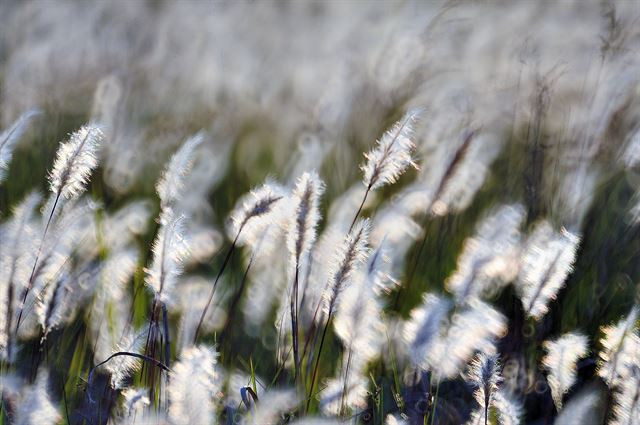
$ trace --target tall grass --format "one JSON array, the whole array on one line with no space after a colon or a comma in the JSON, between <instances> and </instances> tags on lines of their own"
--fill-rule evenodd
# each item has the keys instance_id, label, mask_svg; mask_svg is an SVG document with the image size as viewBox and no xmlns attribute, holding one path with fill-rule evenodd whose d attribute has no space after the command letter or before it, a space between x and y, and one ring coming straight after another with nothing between
<instances>
[{"instance_id":1,"label":"tall grass","mask_svg":"<svg viewBox=\"0 0 640 425\"><path fill-rule=\"evenodd\" d=\"M397 424L640 423L639 235L640 97L638 7L630 2L606 4L347 3L77 3L41 4L28 2L0 5L0 391L0 424L315 424L350 423Z\"/></svg>"}]
</instances>

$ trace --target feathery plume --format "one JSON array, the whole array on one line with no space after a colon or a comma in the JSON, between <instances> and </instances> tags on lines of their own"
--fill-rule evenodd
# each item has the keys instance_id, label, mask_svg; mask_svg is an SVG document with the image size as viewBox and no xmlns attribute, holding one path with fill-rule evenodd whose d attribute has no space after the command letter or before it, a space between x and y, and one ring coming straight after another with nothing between
<instances>
[{"instance_id":1,"label":"feathery plume","mask_svg":"<svg viewBox=\"0 0 640 425\"><path fill-rule=\"evenodd\" d=\"M462 141L453 151L445 154L449 157L442 161L442 166L434 182L428 176L424 176L429 180L417 183L422 187L426 187L430 199L427 205L427 217L431 215L442 216L461 211L467 208L484 182L489 171L490 165L500 151L500 142L493 136L476 128L465 130L462 135Z\"/></svg>"},{"instance_id":2,"label":"feathery plume","mask_svg":"<svg viewBox=\"0 0 640 425\"><path fill-rule=\"evenodd\" d=\"M144 409L150 405L150 401L148 397L148 390L141 388L128 388L122 391L122 394L124 398L123 403L123 416L127 418L135 420L137 415L144 415Z\"/></svg>"},{"instance_id":3,"label":"feathery plume","mask_svg":"<svg viewBox=\"0 0 640 425\"><path fill-rule=\"evenodd\" d=\"M146 274L146 284L159 299L163 303L171 301L173 296L173 291L178 277L182 272L182 264L185 258L188 254L188 248L182 234L182 227L183 217L180 216L161 225L152 248L153 254L153 261L151 267L145 270Z\"/></svg>"},{"instance_id":4,"label":"feathery plume","mask_svg":"<svg viewBox=\"0 0 640 425\"><path fill-rule=\"evenodd\" d=\"M192 346L196 330L201 313L205 306L211 287L211 282L200 276L189 276L181 280L180 285L180 290L177 294L177 298L176 307L181 313L180 323L177 335L177 352L180 353ZM210 332L221 328L227 318L227 311L225 310L226 300L223 294L219 294L213 301L214 308L210 310L202 323L202 330Z\"/></svg>"},{"instance_id":5,"label":"feathery plume","mask_svg":"<svg viewBox=\"0 0 640 425\"><path fill-rule=\"evenodd\" d=\"M61 325L72 310L72 302L71 298L74 294L75 289L72 285L77 281L78 276L74 276L70 275L70 268L68 264L68 256L57 254L58 259L54 262L60 265L54 269L53 279L48 279L43 282L43 288L39 291L35 310L44 338L54 329Z\"/></svg>"},{"instance_id":6,"label":"feathery plume","mask_svg":"<svg viewBox=\"0 0 640 425\"><path fill-rule=\"evenodd\" d=\"M398 281L391 276L391 262L387 255L388 250L386 246L386 239L383 239L375 250L370 253L366 266L366 279L375 294L379 296L383 294L389 294L398 283Z\"/></svg>"},{"instance_id":7,"label":"feathery plume","mask_svg":"<svg viewBox=\"0 0 640 425\"><path fill-rule=\"evenodd\" d=\"M103 141L104 137L100 128L93 124L89 124L80 128L79 130L72 134L67 142L61 144L58 150L54 165L49 177L50 183L50 189L56 198L72 199L80 195L85 189L86 184L92 171L98 164L98 160L97 156L98 150Z\"/></svg>"},{"instance_id":8,"label":"feathery plume","mask_svg":"<svg viewBox=\"0 0 640 425\"><path fill-rule=\"evenodd\" d=\"M298 180L292 195L293 214L287 228L287 247L291 257L291 265L299 269L302 260L308 253L315 241L316 237L316 228L320 219L319 206L320 197L324 191L324 184L315 172L305 172Z\"/></svg>"},{"instance_id":9,"label":"feathery plume","mask_svg":"<svg viewBox=\"0 0 640 425\"><path fill-rule=\"evenodd\" d=\"M561 409L563 395L566 394L576 381L576 362L588 354L588 340L585 335L578 333L568 333L553 341L545 341L544 346L547 354L542 361L543 365L549 372L547 378L551 391L554 402L558 411Z\"/></svg>"},{"instance_id":10,"label":"feathery plume","mask_svg":"<svg viewBox=\"0 0 640 425\"><path fill-rule=\"evenodd\" d=\"M34 283L35 273L39 265L39 260L49 227L53 220L60 198L69 200L78 196L85 190L85 186L92 171L98 165L97 152L103 139L103 133L96 125L89 124L72 134L68 142L61 144L58 150L53 169L49 174L50 188L53 194L50 200L45 207L48 217L33 263L33 267L25 289L19 309L18 318L16 322L16 333L18 333L25 303Z\"/></svg>"},{"instance_id":11,"label":"feathery plume","mask_svg":"<svg viewBox=\"0 0 640 425\"><path fill-rule=\"evenodd\" d=\"M581 425L589 423L600 424L605 422L605 407L607 396L604 385L595 382L581 389L569 399L563 408L559 413L554 423L556 425Z\"/></svg>"},{"instance_id":12,"label":"feathery plume","mask_svg":"<svg viewBox=\"0 0 640 425\"><path fill-rule=\"evenodd\" d=\"M600 341L602 349L599 353L598 374L607 384L610 388L614 388L620 385L632 375L632 366L638 363L637 357L640 352L640 337L636 331L636 322L638 319L638 307L633 307L628 316L619 321L617 325L611 325L607 326L602 329L603 337Z\"/></svg>"},{"instance_id":13,"label":"feathery plume","mask_svg":"<svg viewBox=\"0 0 640 425\"><path fill-rule=\"evenodd\" d=\"M107 259L103 262L94 276L95 293L93 299L91 310L91 317L96 319L88 321L94 341L94 357L105 360L114 350L128 326L127 320L131 303L126 292L126 284L133 275L137 267L138 253L132 249L111 253Z\"/></svg>"},{"instance_id":14,"label":"feathery plume","mask_svg":"<svg viewBox=\"0 0 640 425\"><path fill-rule=\"evenodd\" d=\"M34 385L26 389L24 396L17 409L15 421L16 425L31 425L35 424L50 425L58 424L62 418L52 401L49 395L48 382L48 373L45 371L40 371Z\"/></svg>"},{"instance_id":15,"label":"feathery plume","mask_svg":"<svg viewBox=\"0 0 640 425\"><path fill-rule=\"evenodd\" d=\"M611 423L613 425L640 425L640 365L636 364L632 367L632 372L628 379L623 380L618 389L614 394L613 400L614 404L613 410L614 418Z\"/></svg>"},{"instance_id":16,"label":"feathery plume","mask_svg":"<svg viewBox=\"0 0 640 425\"><path fill-rule=\"evenodd\" d=\"M412 139L413 138L414 126L419 114L418 111L410 111L399 121L395 123L391 129L387 130L381 139L377 141L376 147L369 152L365 154L366 163L361 166L364 176L363 182L368 190L375 190L385 185L395 183L398 178L410 167L418 168L412 156L416 146Z\"/></svg>"},{"instance_id":17,"label":"feathery plume","mask_svg":"<svg viewBox=\"0 0 640 425\"><path fill-rule=\"evenodd\" d=\"M332 378L326 382L320 394L320 408L324 415L344 415L345 407L362 410L366 408L367 404L368 386L368 380L364 377L360 366L351 366L357 370L352 370L349 376L344 376L344 370L338 378Z\"/></svg>"},{"instance_id":18,"label":"feathery plume","mask_svg":"<svg viewBox=\"0 0 640 425\"><path fill-rule=\"evenodd\" d=\"M520 205L505 205L495 210L479 224L475 236L466 240L462 253L458 258L458 263L456 271L447 281L447 289L455 295L458 304L463 303L469 296L478 296L484 292L499 288L501 284L508 283L517 276L520 247L520 229L525 217L525 209Z\"/></svg>"},{"instance_id":19,"label":"feathery plume","mask_svg":"<svg viewBox=\"0 0 640 425\"><path fill-rule=\"evenodd\" d=\"M507 392L505 388L501 388L495 393L494 400L494 405L497 411L498 417L498 421L500 425L518 425L521 423L521 419L523 412L523 407L521 402L514 399L513 395Z\"/></svg>"},{"instance_id":20,"label":"feathery plume","mask_svg":"<svg viewBox=\"0 0 640 425\"><path fill-rule=\"evenodd\" d=\"M441 327L447 322L447 315L451 307L451 303L446 299L437 295L427 293L423 295L423 301L421 305L411 311L411 318L404 324L403 334L405 341L409 344L412 361L417 365L421 365L432 347L430 346L439 338Z\"/></svg>"},{"instance_id":21,"label":"feathery plume","mask_svg":"<svg viewBox=\"0 0 640 425\"><path fill-rule=\"evenodd\" d=\"M544 221L537 225L533 232L526 242L519 276L516 288L520 294L521 299L527 315L539 320L548 310L549 301L555 299L557 293L563 286L567 277L572 270L580 240L579 236L563 228L560 232L556 232L548 222Z\"/></svg>"},{"instance_id":22,"label":"feathery plume","mask_svg":"<svg viewBox=\"0 0 640 425\"><path fill-rule=\"evenodd\" d=\"M123 389L126 385L126 381L132 374L138 370L141 364L141 359L130 356L118 356L112 358L109 362L105 363L103 367L110 375L110 384L115 389ZM144 328L138 331L130 331L124 335L118 344L114 348L113 352L125 352L138 354L142 351L145 341L148 329Z\"/></svg>"},{"instance_id":23,"label":"feathery plume","mask_svg":"<svg viewBox=\"0 0 640 425\"><path fill-rule=\"evenodd\" d=\"M37 240L33 240L38 247L37 251L28 250L20 260L16 276L23 287L18 310L15 332L22 337L29 337L39 330L34 315L26 317L31 328L19 330L23 313L30 313L30 310L24 311L25 306L32 306L36 304L37 315L40 320L40 330L57 326L64 319L69 317L68 313L74 313L69 307L71 299L67 297L68 293L70 280L68 274L71 268L71 260L73 253L77 252L79 239L85 232L91 220L91 214L97 206L91 202L72 202L67 204L62 208L57 221L48 238L44 238L46 232ZM50 221L46 221L46 229Z\"/></svg>"},{"instance_id":24,"label":"feathery plume","mask_svg":"<svg viewBox=\"0 0 640 425\"><path fill-rule=\"evenodd\" d=\"M254 199L238 201L242 206L235 209L231 216L231 223L233 241L226 253L221 267L215 279L207 302L204 308L194 334L194 341L198 337L201 327L214 296L219 281L238 243L258 244L266 237L271 238L273 234L267 232L280 226L271 226L271 218L280 219L286 206L282 206L282 202L278 202L284 195L284 189L275 184L267 182L255 192L251 192L248 196ZM296 261L296 282L293 284L297 287L298 265ZM259 217L267 220L251 220ZM246 225L251 226L243 232Z\"/></svg>"},{"instance_id":25,"label":"feathery plume","mask_svg":"<svg viewBox=\"0 0 640 425\"><path fill-rule=\"evenodd\" d=\"M37 116L40 112L36 110L32 110L24 113L7 129L4 132L0 133L0 183L5 179L13 154L16 143L23 137L29 124L33 117Z\"/></svg>"},{"instance_id":26,"label":"feathery plume","mask_svg":"<svg viewBox=\"0 0 640 425\"><path fill-rule=\"evenodd\" d=\"M168 389L170 404L169 415L172 421L178 425L186 425L199 423L206 424L213 424L217 423L215 414L214 401L219 388L219 378L216 365L218 354L213 348L202 346L185 349L179 362L176 363L171 374L171 384Z\"/></svg>"},{"instance_id":27,"label":"feathery plume","mask_svg":"<svg viewBox=\"0 0 640 425\"><path fill-rule=\"evenodd\" d=\"M172 156L156 186L156 190L159 196L161 203L161 209L165 211L170 208L181 196L184 188L185 179L191 168L194 152L204 139L204 133L200 132L188 139Z\"/></svg>"},{"instance_id":28,"label":"feathery plume","mask_svg":"<svg viewBox=\"0 0 640 425\"><path fill-rule=\"evenodd\" d=\"M312 376L307 407L308 408L314 388L317 373L327 331L332 320L335 309L338 304L339 297L343 289L348 286L353 274L366 259L368 254L368 248L367 248L369 229L369 220L365 219L358 222L351 230L342 243L335 254L334 259L334 263L331 268L330 277L323 299L323 308L326 318Z\"/></svg>"},{"instance_id":29,"label":"feathery plume","mask_svg":"<svg viewBox=\"0 0 640 425\"><path fill-rule=\"evenodd\" d=\"M355 350L360 358L368 360L376 355L380 346L384 340L383 325L381 320L382 306L380 302L376 297L370 282L363 274L354 280L354 283L345 289L336 313L334 324L336 334L349 350Z\"/></svg>"},{"instance_id":30,"label":"feathery plume","mask_svg":"<svg viewBox=\"0 0 640 425\"><path fill-rule=\"evenodd\" d=\"M31 248L31 244L33 240L33 220L34 212L41 199L40 195L34 192L26 196L14 210L12 219L0 228L3 244L0 248L0 358L11 362L14 354L12 347L13 342L11 334L14 317L16 310L16 303L20 291L24 290L19 279L21 262L24 262L24 257L30 258L25 251Z\"/></svg>"},{"instance_id":31,"label":"feathery plume","mask_svg":"<svg viewBox=\"0 0 640 425\"><path fill-rule=\"evenodd\" d=\"M484 353L480 353L471 363L467 376L467 380L475 387L474 398L484 411L484 423L487 424L489 408L493 403L499 384L502 380L499 368L498 355L488 355Z\"/></svg>"},{"instance_id":32,"label":"feathery plume","mask_svg":"<svg viewBox=\"0 0 640 425\"><path fill-rule=\"evenodd\" d=\"M320 219L319 208L319 199L324 190L324 185L315 172L303 174L298 180L292 196L292 203L294 212L288 225L287 234L287 246L290 256L289 267L293 276L290 294L290 306L291 326L295 371L296 378L300 377L300 364L298 340L299 282L301 263L307 256L316 239L316 227Z\"/></svg>"},{"instance_id":33,"label":"feathery plume","mask_svg":"<svg viewBox=\"0 0 640 425\"><path fill-rule=\"evenodd\" d=\"M412 156L416 147L413 141L413 127L418 115L418 111L409 111L402 120L396 122L392 128L387 131L377 143L376 147L365 155L367 162L360 167L364 174L363 181L366 191L349 227L349 231L353 228L371 192L385 185L394 183L405 171L410 166L418 168Z\"/></svg>"},{"instance_id":34,"label":"feathery plume","mask_svg":"<svg viewBox=\"0 0 640 425\"><path fill-rule=\"evenodd\" d=\"M238 244L248 243L259 238L266 228L271 222L270 218L279 201L283 199L285 195L285 189L277 183L267 181L263 185L244 196L238 201L235 208L230 215L231 219L231 224L229 234L232 239L241 234L242 236L238 238Z\"/></svg>"},{"instance_id":35,"label":"feathery plume","mask_svg":"<svg viewBox=\"0 0 640 425\"><path fill-rule=\"evenodd\" d=\"M424 329L425 338L420 337L413 340L409 338L413 360L418 366L433 373L433 379L437 381L452 378L459 374L466 364L476 352L489 353L495 352L494 341L506 332L506 318L490 306L479 300L475 299L469 301L462 310L456 312L450 319L445 321L436 335L432 334L440 320L444 320L439 315L444 314L438 309L445 308L437 302L434 318L424 317L425 324L423 328L417 327L414 323L413 332L418 329ZM412 332L405 330L405 336L411 337ZM422 357L417 356L422 353ZM426 341L419 344L422 340Z\"/></svg>"},{"instance_id":36,"label":"feathery plume","mask_svg":"<svg viewBox=\"0 0 640 425\"><path fill-rule=\"evenodd\" d=\"M351 231L344 239L334 256L334 261L330 270L330 278L324 299L324 309L326 316L331 316L337 304L340 294L345 287L349 285L353 275L366 260L369 252L367 248L370 224L368 219L363 219L357 223Z\"/></svg>"}]
</instances>

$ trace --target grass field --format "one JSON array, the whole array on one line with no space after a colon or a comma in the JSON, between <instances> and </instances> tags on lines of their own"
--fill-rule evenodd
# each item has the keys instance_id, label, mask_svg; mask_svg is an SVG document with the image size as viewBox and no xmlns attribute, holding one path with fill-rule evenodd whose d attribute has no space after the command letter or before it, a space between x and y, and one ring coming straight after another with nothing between
<instances>
[{"instance_id":1,"label":"grass field","mask_svg":"<svg viewBox=\"0 0 640 425\"><path fill-rule=\"evenodd\" d=\"M300 2L8 2L0 7L0 424L491 424L640 424L639 234L640 134L640 6L634 2Z\"/></svg>"}]
</instances>

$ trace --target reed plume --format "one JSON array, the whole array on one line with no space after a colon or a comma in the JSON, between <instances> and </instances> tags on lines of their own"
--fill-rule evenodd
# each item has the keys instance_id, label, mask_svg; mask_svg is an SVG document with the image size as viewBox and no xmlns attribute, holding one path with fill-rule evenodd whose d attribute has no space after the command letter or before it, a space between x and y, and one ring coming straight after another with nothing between
<instances>
[{"instance_id":1,"label":"reed plume","mask_svg":"<svg viewBox=\"0 0 640 425\"><path fill-rule=\"evenodd\" d=\"M281 200L284 195L281 187L268 181L259 188L253 191L240 202L241 206L237 206L231 216L231 226L235 233L232 243L227 251L220 269L216 276L209 296L206 304L204 308L194 334L194 342L198 338L202 324L206 316L214 296L219 280L231 258L235 248L239 241L244 242L255 241L255 236L253 233L269 222L269 214L278 210L273 207ZM244 229L248 224L251 226L249 230L251 231L248 237L240 241Z\"/></svg>"},{"instance_id":2,"label":"reed plume","mask_svg":"<svg viewBox=\"0 0 640 425\"><path fill-rule=\"evenodd\" d=\"M539 222L526 242L516 288L520 295L526 315L538 320L546 314L549 302L555 299L558 292L564 285L566 279L572 270L580 240L579 236L563 228L557 233L547 221Z\"/></svg>"},{"instance_id":3,"label":"reed plume","mask_svg":"<svg viewBox=\"0 0 640 425\"><path fill-rule=\"evenodd\" d=\"M13 349L14 342L12 332L12 326L17 308L16 304L20 291L24 289L21 284L19 277L20 261L24 259L26 250L30 248L30 243L33 239L34 216L35 210L41 199L40 195L34 192L26 196L13 211L13 216L11 220L0 228L0 233L4 242L0 248L0 359L12 362L15 353Z\"/></svg>"},{"instance_id":4,"label":"reed plume","mask_svg":"<svg viewBox=\"0 0 640 425\"><path fill-rule=\"evenodd\" d=\"M364 155L367 161L360 167L363 172L363 182L366 188L363 198L350 226L350 230L354 225L365 203L370 192L378 189L386 185L395 183L400 176L410 167L419 168L412 157L416 147L414 140L414 127L419 115L419 110L413 110L406 113L404 117L393 125L376 143L376 147Z\"/></svg>"},{"instance_id":5,"label":"reed plume","mask_svg":"<svg viewBox=\"0 0 640 425\"><path fill-rule=\"evenodd\" d=\"M175 365L171 374L172 378L168 393L170 401L169 415L172 422L178 425L186 425L198 423L207 424L213 424L217 423L215 411L215 399L219 390L219 373L217 369L217 363L218 353L212 348L204 346L188 348L183 352L181 358Z\"/></svg>"},{"instance_id":6,"label":"reed plume","mask_svg":"<svg viewBox=\"0 0 640 425\"><path fill-rule=\"evenodd\" d=\"M473 237L466 240L462 252L459 256L456 270L452 276L447 279L446 285L448 291L454 294L458 304L462 304L470 297L477 297L488 292L495 292L503 285L514 279L518 273L521 234L520 229L525 217L525 209L520 205L505 205L494 210L478 225L476 233Z\"/></svg>"},{"instance_id":7,"label":"reed plume","mask_svg":"<svg viewBox=\"0 0 640 425\"><path fill-rule=\"evenodd\" d=\"M637 365L638 360L637 356L640 351L640 337L638 334L636 322L638 319L638 307L633 307L627 316L619 321L616 325L610 325L602 328L603 337L599 340L602 347L599 353L598 374L607 384L611 388L615 388L623 383L633 375L633 364Z\"/></svg>"},{"instance_id":8,"label":"reed plume","mask_svg":"<svg viewBox=\"0 0 640 425\"><path fill-rule=\"evenodd\" d=\"M178 278L182 272L182 265L185 258L189 253L187 243L182 235L183 215L172 219L161 226L152 247L153 259L151 266L145 270L146 274L146 278L145 282L152 291L159 302L165 303L173 301L174 295L174 289Z\"/></svg>"},{"instance_id":9,"label":"reed plume","mask_svg":"<svg viewBox=\"0 0 640 425\"><path fill-rule=\"evenodd\" d=\"M364 219L356 223L337 250L334 256L334 262L330 274L330 278L322 302L325 317L323 329L311 381L307 406L308 407L313 393L320 360L327 332L339 303L340 294L351 282L352 276L365 261L369 252L367 245L369 232L369 219Z\"/></svg>"},{"instance_id":10,"label":"reed plume","mask_svg":"<svg viewBox=\"0 0 640 425\"><path fill-rule=\"evenodd\" d=\"M588 353L588 341L586 336L580 333L573 332L562 335L559 339L543 343L548 354L542 360L543 365L548 371L547 380L549 384L554 402L558 411L562 408L562 400L564 395L569 391L576 381L576 364L579 359L585 357Z\"/></svg>"},{"instance_id":11,"label":"reed plume","mask_svg":"<svg viewBox=\"0 0 640 425\"><path fill-rule=\"evenodd\" d=\"M498 391L498 387L503 378L500 375L500 367L497 355L489 355L481 353L471 362L467 376L468 381L475 387L474 396L475 400L479 404L484 415L484 424L487 425L488 421L489 409L495 400L495 395Z\"/></svg>"},{"instance_id":12,"label":"reed plume","mask_svg":"<svg viewBox=\"0 0 640 425\"><path fill-rule=\"evenodd\" d=\"M172 156L156 185L156 190L160 199L161 209L165 215L183 195L185 190L185 180L191 169L193 164L193 158L195 151L204 139L204 133L200 132L186 140L182 145Z\"/></svg>"},{"instance_id":13,"label":"reed plume","mask_svg":"<svg viewBox=\"0 0 640 425\"><path fill-rule=\"evenodd\" d=\"M84 192L91 173L98 164L98 150L104 139L102 130L93 123L80 128L77 132L73 133L68 141L60 145L52 170L49 176L50 184L50 189L55 198L62 197L68 200L77 197Z\"/></svg>"},{"instance_id":14,"label":"reed plume","mask_svg":"<svg viewBox=\"0 0 640 425\"><path fill-rule=\"evenodd\" d=\"M33 285L34 274L38 266L39 257L58 204L60 199L70 200L77 197L84 191L90 175L98 163L97 152L103 140L103 134L100 128L93 124L89 124L80 128L77 132L73 133L67 143L62 143L58 149L52 170L49 175L50 187L53 200L49 209L49 213L35 258L31 274L29 278L20 304L18 308L18 316L15 333L17 333L20 325L26 300Z\"/></svg>"},{"instance_id":15,"label":"reed plume","mask_svg":"<svg viewBox=\"0 0 640 425\"><path fill-rule=\"evenodd\" d=\"M35 116L39 115L41 113L35 109L24 113L7 129L4 132L0 133L0 183L2 183L6 177L16 144L23 137L27 130L28 126Z\"/></svg>"},{"instance_id":16,"label":"reed plume","mask_svg":"<svg viewBox=\"0 0 640 425\"><path fill-rule=\"evenodd\" d=\"M57 408L51 399L49 388L49 373L45 370L40 370L35 383L30 387L26 388L16 413L15 421L16 425L31 425L35 424L50 425L58 424L62 418Z\"/></svg>"},{"instance_id":17,"label":"reed plume","mask_svg":"<svg viewBox=\"0 0 640 425\"><path fill-rule=\"evenodd\" d=\"M290 280L292 281L289 295L292 339L296 380L300 378L300 363L298 337L298 323L300 272L303 261L306 261L310 251L316 239L316 228L320 220L319 201L324 189L324 184L315 172L305 172L298 180L292 195L292 204L293 214L287 226L286 241L289 257Z\"/></svg>"}]
</instances>

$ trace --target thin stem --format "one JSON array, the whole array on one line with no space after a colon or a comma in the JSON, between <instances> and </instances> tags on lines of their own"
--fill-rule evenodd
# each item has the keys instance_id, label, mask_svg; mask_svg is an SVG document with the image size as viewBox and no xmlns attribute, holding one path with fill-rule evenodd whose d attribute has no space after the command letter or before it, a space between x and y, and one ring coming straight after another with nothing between
<instances>
[{"instance_id":1,"label":"thin stem","mask_svg":"<svg viewBox=\"0 0 640 425\"><path fill-rule=\"evenodd\" d=\"M245 288L249 272L252 266L256 254L255 250L252 255L246 268L241 281L240 286L233 299L224 325L221 332L220 339L220 345L227 334L229 326L233 319L233 317L238 305Z\"/></svg>"},{"instance_id":2,"label":"thin stem","mask_svg":"<svg viewBox=\"0 0 640 425\"><path fill-rule=\"evenodd\" d=\"M345 403L346 401L346 395L348 388L348 381L353 350L352 350L351 343L349 347L348 354L347 363L345 369L345 375L342 394L341 396L341 400L340 415L344 414L346 407Z\"/></svg>"},{"instance_id":3,"label":"thin stem","mask_svg":"<svg viewBox=\"0 0 640 425\"><path fill-rule=\"evenodd\" d=\"M295 370L294 381L297 381L300 377L300 363L298 341L298 313L297 309L298 303L299 270L299 264L296 260L296 265L294 283L290 304L292 328L293 349Z\"/></svg>"},{"instance_id":4,"label":"thin stem","mask_svg":"<svg viewBox=\"0 0 640 425\"><path fill-rule=\"evenodd\" d=\"M33 285L33 281L35 273L48 230L52 221L53 216L55 211L61 195L61 191L58 190L56 197L44 230L42 238L39 245L34 263L27 286L25 289L22 300L19 306L19 311L18 318L16 324L15 332L16 336L17 336L23 313L24 306L26 302L27 297Z\"/></svg>"},{"instance_id":5,"label":"thin stem","mask_svg":"<svg viewBox=\"0 0 640 425\"><path fill-rule=\"evenodd\" d=\"M163 363L156 359L148 356L136 353L123 351L119 351L111 355L105 360L101 362L96 365L90 370L87 382L91 385L93 378L94 373L97 368L105 364L114 358L120 356L128 356L137 358L148 362L164 371L170 371L169 367ZM91 402L94 402L89 393L87 393Z\"/></svg>"},{"instance_id":6,"label":"thin stem","mask_svg":"<svg viewBox=\"0 0 640 425\"><path fill-rule=\"evenodd\" d=\"M169 329L168 314L166 306L164 302L161 302L162 313L163 321L163 328L165 340L165 363L168 367L170 364L170 357L171 349Z\"/></svg>"},{"instance_id":7,"label":"thin stem","mask_svg":"<svg viewBox=\"0 0 640 425\"><path fill-rule=\"evenodd\" d=\"M194 342L197 341L201 328L209 308L214 296L219 280L225 269L230 259L242 230L244 226L241 226L238 231L226 255L220 270L217 275L211 292L205 307L200 318L195 334L194 338Z\"/></svg>"},{"instance_id":8,"label":"thin stem","mask_svg":"<svg viewBox=\"0 0 640 425\"><path fill-rule=\"evenodd\" d=\"M321 356L326 336L332 317L333 304L332 306L331 304L328 314L327 320L324 326L320 344L317 357L315 363L314 370L312 376L311 384L307 401L306 410L310 409L309 408L310 404L313 394L314 389Z\"/></svg>"},{"instance_id":9,"label":"thin stem","mask_svg":"<svg viewBox=\"0 0 640 425\"><path fill-rule=\"evenodd\" d=\"M439 390L440 383L438 382L436 386L436 391L433 404L433 410L431 414L431 422L430 420L431 425L433 425L435 421L436 413L437 409L437 405Z\"/></svg>"},{"instance_id":10,"label":"thin stem","mask_svg":"<svg viewBox=\"0 0 640 425\"><path fill-rule=\"evenodd\" d=\"M356 213L352 221L348 231L347 233L350 233L357 220L358 217L362 210L367 199L369 193L370 193L372 185L373 182L372 182L368 185L362 200Z\"/></svg>"}]
</instances>

